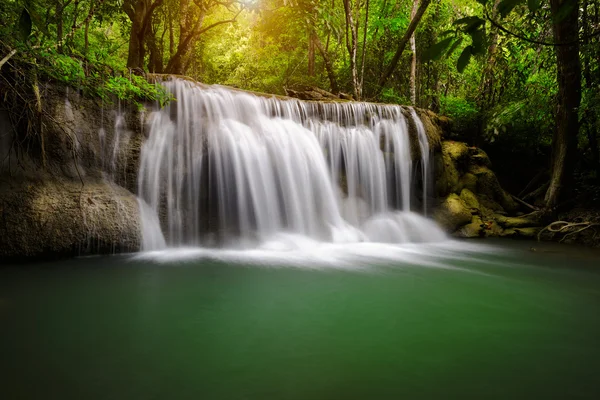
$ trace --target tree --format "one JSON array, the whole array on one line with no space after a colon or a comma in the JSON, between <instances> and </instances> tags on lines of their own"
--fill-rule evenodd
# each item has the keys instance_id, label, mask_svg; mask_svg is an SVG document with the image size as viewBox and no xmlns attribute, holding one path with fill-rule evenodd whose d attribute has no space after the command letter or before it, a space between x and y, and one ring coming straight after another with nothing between
<instances>
[{"instance_id":1,"label":"tree","mask_svg":"<svg viewBox=\"0 0 600 400\"><path fill-rule=\"evenodd\" d=\"M561 200L570 194L573 188L573 178L575 158L579 128L578 111L581 99L581 73L579 53L579 30L578 19L579 4L578 0L550 0L553 24L554 39L556 43L557 73L558 88L559 92L556 116L556 128L553 139L552 150L551 175L550 184L545 196L545 207L550 210L555 208Z\"/></svg>"},{"instance_id":2,"label":"tree","mask_svg":"<svg viewBox=\"0 0 600 400\"><path fill-rule=\"evenodd\" d=\"M412 36L417 26L421 20L432 0L422 0L420 5L410 23L404 35L397 44L397 49L390 63L379 80L380 92L387 81L391 76L396 68L409 40Z\"/></svg>"},{"instance_id":3,"label":"tree","mask_svg":"<svg viewBox=\"0 0 600 400\"><path fill-rule=\"evenodd\" d=\"M143 66L146 53L146 43L147 39L151 33L151 29L152 19L157 8L163 4L164 0L124 0L123 4L123 8L125 12L129 17L132 23L131 27L129 43L129 49L127 63L127 68L143 70Z\"/></svg>"}]
</instances>

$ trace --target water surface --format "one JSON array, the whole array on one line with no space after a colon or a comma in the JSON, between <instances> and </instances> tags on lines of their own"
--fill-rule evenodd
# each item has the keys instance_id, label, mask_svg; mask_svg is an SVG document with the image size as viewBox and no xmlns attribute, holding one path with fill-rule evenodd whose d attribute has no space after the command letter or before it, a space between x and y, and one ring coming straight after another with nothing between
<instances>
[{"instance_id":1,"label":"water surface","mask_svg":"<svg viewBox=\"0 0 600 400\"><path fill-rule=\"evenodd\" d=\"M88 258L0 269L0 398L142 399L468 399L600 398L600 258L598 253L583 249L503 241L492 247L456 244L422 254L394 262L380 258L357 257L354 262L318 263L308 255L304 266L298 253L289 264L283 256L255 266L259 258L189 252L141 258L129 256Z\"/></svg>"}]
</instances>

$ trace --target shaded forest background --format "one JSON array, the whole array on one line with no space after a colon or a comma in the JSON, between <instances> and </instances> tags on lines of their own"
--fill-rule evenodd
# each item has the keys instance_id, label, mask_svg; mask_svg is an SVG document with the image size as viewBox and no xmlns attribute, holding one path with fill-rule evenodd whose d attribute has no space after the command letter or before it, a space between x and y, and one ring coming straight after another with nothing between
<instances>
[{"instance_id":1,"label":"shaded forest background","mask_svg":"<svg viewBox=\"0 0 600 400\"><path fill-rule=\"evenodd\" d=\"M203 82L224 84L255 91L283 94L290 89L317 87L358 100L416 105L453 118L453 138L487 149L505 186L523 200L550 210L576 200L591 206L600 205L600 155L598 146L600 111L600 0L208 0L3 0L0 4L0 87L4 104L13 104L12 118L31 118L40 99L39 83L49 81L67 84L106 102L122 99L140 103L149 100L169 102L168 95L145 79L146 72L186 75Z\"/></svg>"}]
</instances>

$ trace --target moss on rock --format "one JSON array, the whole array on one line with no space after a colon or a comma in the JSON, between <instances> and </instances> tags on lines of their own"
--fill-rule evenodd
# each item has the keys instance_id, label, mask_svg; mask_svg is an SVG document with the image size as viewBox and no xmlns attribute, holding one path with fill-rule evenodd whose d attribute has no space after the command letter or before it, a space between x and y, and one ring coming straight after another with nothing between
<instances>
[{"instance_id":1,"label":"moss on rock","mask_svg":"<svg viewBox=\"0 0 600 400\"><path fill-rule=\"evenodd\" d=\"M454 236L464 238L473 238L485 236L485 225L480 216L475 215L472 218L471 222L461 227L455 232Z\"/></svg>"},{"instance_id":2,"label":"moss on rock","mask_svg":"<svg viewBox=\"0 0 600 400\"><path fill-rule=\"evenodd\" d=\"M472 213L462 199L457 194L450 194L440 205L433 214L435 220L444 228L449 232L453 232L458 228L472 221Z\"/></svg>"}]
</instances>

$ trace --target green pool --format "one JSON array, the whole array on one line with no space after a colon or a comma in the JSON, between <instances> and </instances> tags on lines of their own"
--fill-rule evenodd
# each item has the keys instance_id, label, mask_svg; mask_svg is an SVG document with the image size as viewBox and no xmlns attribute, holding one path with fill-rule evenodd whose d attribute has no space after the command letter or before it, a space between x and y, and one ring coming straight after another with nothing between
<instances>
[{"instance_id":1,"label":"green pool","mask_svg":"<svg viewBox=\"0 0 600 400\"><path fill-rule=\"evenodd\" d=\"M487 245L451 246L433 257L418 256L401 261L359 259L351 264L303 265L299 255L291 267L284 260L255 266L257 258L229 257L99 257L23 266L7 266L0 269L0 398L5 399L345 399L600 399L600 254L590 250L563 246L503 241Z\"/></svg>"}]
</instances>

